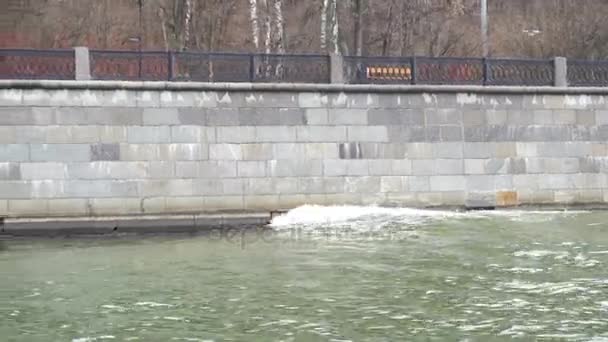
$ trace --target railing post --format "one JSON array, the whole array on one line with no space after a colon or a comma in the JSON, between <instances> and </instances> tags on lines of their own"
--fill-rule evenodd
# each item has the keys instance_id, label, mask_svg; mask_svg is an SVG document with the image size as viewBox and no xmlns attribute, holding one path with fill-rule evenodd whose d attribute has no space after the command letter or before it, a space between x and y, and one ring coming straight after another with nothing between
<instances>
[{"instance_id":1,"label":"railing post","mask_svg":"<svg viewBox=\"0 0 608 342\"><path fill-rule=\"evenodd\" d=\"M567 58L563 57L554 57L554 87L568 87L567 70Z\"/></svg>"},{"instance_id":2,"label":"railing post","mask_svg":"<svg viewBox=\"0 0 608 342\"><path fill-rule=\"evenodd\" d=\"M416 58L414 55L411 59L410 63L411 65L411 84L414 85L417 83L417 65Z\"/></svg>"},{"instance_id":3,"label":"railing post","mask_svg":"<svg viewBox=\"0 0 608 342\"><path fill-rule=\"evenodd\" d=\"M174 66L173 59L173 52L171 51L167 51L167 79L168 81L172 81L173 79L173 64Z\"/></svg>"},{"instance_id":4,"label":"railing post","mask_svg":"<svg viewBox=\"0 0 608 342\"><path fill-rule=\"evenodd\" d=\"M329 55L330 65L330 80L329 80L331 84L344 84L344 60L342 55L332 53Z\"/></svg>"},{"instance_id":5,"label":"railing post","mask_svg":"<svg viewBox=\"0 0 608 342\"><path fill-rule=\"evenodd\" d=\"M255 80L255 58L254 54L250 54L249 57L249 80L252 84Z\"/></svg>"},{"instance_id":6,"label":"railing post","mask_svg":"<svg viewBox=\"0 0 608 342\"><path fill-rule=\"evenodd\" d=\"M91 78L90 59L90 55L88 47L74 47L75 67L75 80L90 80Z\"/></svg>"},{"instance_id":7,"label":"railing post","mask_svg":"<svg viewBox=\"0 0 608 342\"><path fill-rule=\"evenodd\" d=\"M482 75L483 73L483 86L488 85L489 81L490 69L488 58L484 57L482 60L483 66Z\"/></svg>"}]
</instances>

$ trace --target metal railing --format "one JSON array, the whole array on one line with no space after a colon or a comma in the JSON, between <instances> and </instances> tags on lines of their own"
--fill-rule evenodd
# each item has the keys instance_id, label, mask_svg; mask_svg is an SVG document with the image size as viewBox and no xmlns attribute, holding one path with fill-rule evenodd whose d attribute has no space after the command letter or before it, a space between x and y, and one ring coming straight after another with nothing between
<instances>
[{"instance_id":1,"label":"metal railing","mask_svg":"<svg viewBox=\"0 0 608 342\"><path fill-rule=\"evenodd\" d=\"M287 55L265 54L209 53L185 52L169 52L147 51L143 52L125 51L109 51L91 50L90 54L91 66L91 75L93 79L111 80L182 81L213 82L288 82L311 83L329 83L329 57L324 55Z\"/></svg>"},{"instance_id":2,"label":"metal railing","mask_svg":"<svg viewBox=\"0 0 608 342\"><path fill-rule=\"evenodd\" d=\"M553 60L517 59L484 59L485 76L484 81L484 85L513 85L536 86L551 86L555 84L555 66Z\"/></svg>"},{"instance_id":3,"label":"metal railing","mask_svg":"<svg viewBox=\"0 0 608 342\"><path fill-rule=\"evenodd\" d=\"M459 58L405 57L344 57L345 73L350 83L376 84L374 83L397 84L466 85L512 85L535 86L550 86L554 84L554 65L553 60L511 59Z\"/></svg>"},{"instance_id":4,"label":"metal railing","mask_svg":"<svg viewBox=\"0 0 608 342\"><path fill-rule=\"evenodd\" d=\"M567 71L569 84L572 86L608 86L608 61L593 61L569 60Z\"/></svg>"},{"instance_id":5,"label":"metal railing","mask_svg":"<svg viewBox=\"0 0 608 342\"><path fill-rule=\"evenodd\" d=\"M90 50L89 54L90 58L90 63L91 75L93 79L104 80L139 80L154 81L169 80L168 73L170 69L168 64L167 53L163 52L152 52L116 51Z\"/></svg>"},{"instance_id":6,"label":"metal railing","mask_svg":"<svg viewBox=\"0 0 608 342\"><path fill-rule=\"evenodd\" d=\"M75 78L75 59L73 50L39 50L17 49L0 49L0 79L51 79L66 80Z\"/></svg>"},{"instance_id":7,"label":"metal railing","mask_svg":"<svg viewBox=\"0 0 608 342\"><path fill-rule=\"evenodd\" d=\"M85 79L108 80L179 81L214 82L267 82L379 84L480 85L545 86L563 85L578 86L608 86L608 61L586 61L561 59L561 63L556 63L557 59L456 58L452 57L367 57L315 55L296 55L194 52L85 50L85 62L75 57L74 50L42 50L0 49L0 79L74 79L80 77L84 68Z\"/></svg>"}]
</instances>

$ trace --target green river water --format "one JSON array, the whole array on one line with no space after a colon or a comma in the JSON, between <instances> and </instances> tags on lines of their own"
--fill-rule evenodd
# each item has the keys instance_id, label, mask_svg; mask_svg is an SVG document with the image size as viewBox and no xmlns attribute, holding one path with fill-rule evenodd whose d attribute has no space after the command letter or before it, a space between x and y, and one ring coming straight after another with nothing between
<instances>
[{"instance_id":1,"label":"green river water","mask_svg":"<svg viewBox=\"0 0 608 342\"><path fill-rule=\"evenodd\" d=\"M608 341L608 212L507 212L467 213L433 212L402 209L346 208L308 208L297 210L274 222L273 231L233 231L224 235L103 238L99 239L11 240L0 242L0 341L450 341Z\"/></svg>"}]
</instances>

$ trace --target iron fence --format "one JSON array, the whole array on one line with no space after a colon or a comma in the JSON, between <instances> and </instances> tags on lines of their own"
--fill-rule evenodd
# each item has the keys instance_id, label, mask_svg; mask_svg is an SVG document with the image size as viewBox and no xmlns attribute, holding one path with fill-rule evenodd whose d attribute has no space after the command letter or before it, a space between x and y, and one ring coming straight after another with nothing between
<instances>
[{"instance_id":1,"label":"iron fence","mask_svg":"<svg viewBox=\"0 0 608 342\"><path fill-rule=\"evenodd\" d=\"M329 57L325 55L293 55L218 53L147 51L140 52L134 51L108 51L92 50L90 53L92 78L103 80L134 80L157 81L165 80L174 81L221 82L287 82L310 83L329 83Z\"/></svg>"},{"instance_id":2,"label":"iron fence","mask_svg":"<svg viewBox=\"0 0 608 342\"><path fill-rule=\"evenodd\" d=\"M157 81L163 81L170 80L169 73L170 68L168 56L166 52L145 51L146 52L126 51L90 50L90 61L91 75L93 79L106 80L134 80Z\"/></svg>"},{"instance_id":3,"label":"iron fence","mask_svg":"<svg viewBox=\"0 0 608 342\"><path fill-rule=\"evenodd\" d=\"M453 84L478 85L484 85L484 60L477 58L441 58L419 57L414 57L415 65L416 84L434 84L438 85Z\"/></svg>"},{"instance_id":4,"label":"iron fence","mask_svg":"<svg viewBox=\"0 0 608 342\"><path fill-rule=\"evenodd\" d=\"M555 84L554 60L515 59L485 59L484 64L485 70L484 85L511 85L534 86L551 86Z\"/></svg>"},{"instance_id":5,"label":"iron fence","mask_svg":"<svg viewBox=\"0 0 608 342\"><path fill-rule=\"evenodd\" d=\"M63 80L74 79L75 75L75 56L73 50L37 50L15 49L0 49L0 78L5 79L56 79Z\"/></svg>"},{"instance_id":6,"label":"iron fence","mask_svg":"<svg viewBox=\"0 0 608 342\"><path fill-rule=\"evenodd\" d=\"M251 67L251 63L249 55L243 54L200 53L188 52L177 52L175 53L169 53L171 71L168 79L175 81L219 82L247 82L251 81L250 71Z\"/></svg>"},{"instance_id":7,"label":"iron fence","mask_svg":"<svg viewBox=\"0 0 608 342\"><path fill-rule=\"evenodd\" d=\"M496 59L474 58L443 58L421 57L344 57L344 72L349 83L388 84L400 84L461 85L513 85L536 86L549 86L554 84L553 60Z\"/></svg>"},{"instance_id":8,"label":"iron fence","mask_svg":"<svg viewBox=\"0 0 608 342\"><path fill-rule=\"evenodd\" d=\"M127 51L89 50L90 78L102 80L186 81L209 82L277 82L300 83L332 83L331 75L337 72L332 69L333 61L328 55L294 55L155 51ZM367 57L341 56L343 82L357 84L417 84L440 85L496 85L551 86L556 84L555 60L487 58L419 57ZM42 50L0 49L0 79L75 79L76 58L73 50ZM568 60L567 65L568 84L574 86L608 86L608 61L592 61Z\"/></svg>"},{"instance_id":9,"label":"iron fence","mask_svg":"<svg viewBox=\"0 0 608 342\"><path fill-rule=\"evenodd\" d=\"M330 83L330 57L326 55L293 55L259 54L251 56L252 78L252 82L281 82L288 81L300 83Z\"/></svg>"},{"instance_id":10,"label":"iron fence","mask_svg":"<svg viewBox=\"0 0 608 342\"><path fill-rule=\"evenodd\" d=\"M567 69L569 84L573 86L608 86L608 61L593 61L569 60Z\"/></svg>"}]
</instances>

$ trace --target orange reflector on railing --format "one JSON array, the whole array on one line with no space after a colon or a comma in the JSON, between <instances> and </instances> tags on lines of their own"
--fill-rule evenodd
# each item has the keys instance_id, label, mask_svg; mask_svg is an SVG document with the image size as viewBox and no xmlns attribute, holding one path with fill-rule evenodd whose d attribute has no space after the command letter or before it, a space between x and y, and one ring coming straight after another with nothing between
<instances>
[{"instance_id":1,"label":"orange reflector on railing","mask_svg":"<svg viewBox=\"0 0 608 342\"><path fill-rule=\"evenodd\" d=\"M400 80L410 80L412 75L410 66L369 66L366 69L367 77L370 79Z\"/></svg>"}]
</instances>

